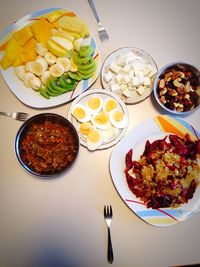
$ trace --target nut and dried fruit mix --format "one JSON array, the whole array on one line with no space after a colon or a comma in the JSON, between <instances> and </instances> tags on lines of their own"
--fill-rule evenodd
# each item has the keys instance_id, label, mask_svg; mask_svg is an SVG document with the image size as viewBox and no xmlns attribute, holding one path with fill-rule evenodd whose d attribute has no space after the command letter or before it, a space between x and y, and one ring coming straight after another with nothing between
<instances>
[{"instance_id":1,"label":"nut and dried fruit mix","mask_svg":"<svg viewBox=\"0 0 200 267\"><path fill-rule=\"evenodd\" d=\"M167 69L160 77L157 87L157 93L159 98L163 105L170 109L175 111L182 112L189 111L195 108L199 104L200 100L200 88L199 81L200 79L199 74L195 73L190 69L183 65L177 65L176 67Z\"/></svg>"},{"instance_id":2,"label":"nut and dried fruit mix","mask_svg":"<svg viewBox=\"0 0 200 267\"><path fill-rule=\"evenodd\" d=\"M189 135L187 133L184 139L176 135L169 135L162 139L159 139L151 143L147 140L143 154L140 157L138 161L132 160L133 152L131 148L126 155L125 159L126 167L125 172L126 178L129 188L137 198L138 198L146 204L147 208L163 208L170 207L175 208L182 204L187 203L190 198L191 200L199 183L200 175L200 140L192 141Z\"/></svg>"}]
</instances>

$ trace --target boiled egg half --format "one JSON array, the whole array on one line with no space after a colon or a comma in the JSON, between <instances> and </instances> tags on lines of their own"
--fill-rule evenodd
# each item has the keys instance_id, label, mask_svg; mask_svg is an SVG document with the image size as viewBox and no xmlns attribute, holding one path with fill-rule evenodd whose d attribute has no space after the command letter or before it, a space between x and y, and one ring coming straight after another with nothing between
<instances>
[{"instance_id":1,"label":"boiled egg half","mask_svg":"<svg viewBox=\"0 0 200 267\"><path fill-rule=\"evenodd\" d=\"M94 126L99 129L104 130L111 128L112 126L109 120L108 114L106 112L102 111L101 112L93 116L92 115L91 121Z\"/></svg>"},{"instance_id":2,"label":"boiled egg half","mask_svg":"<svg viewBox=\"0 0 200 267\"><path fill-rule=\"evenodd\" d=\"M72 115L80 122L86 122L90 121L91 117L91 115L90 111L85 105L81 104L75 104L72 108Z\"/></svg>"},{"instance_id":3,"label":"boiled egg half","mask_svg":"<svg viewBox=\"0 0 200 267\"><path fill-rule=\"evenodd\" d=\"M109 98L105 99L103 106L103 111L107 113L108 113L112 110L117 108L118 106L118 105L117 101L113 98Z\"/></svg>"},{"instance_id":4,"label":"boiled egg half","mask_svg":"<svg viewBox=\"0 0 200 267\"><path fill-rule=\"evenodd\" d=\"M95 150L101 145L103 141L102 137L101 132L96 129L92 129L94 130L90 130L87 137L87 148L90 150Z\"/></svg>"},{"instance_id":5,"label":"boiled egg half","mask_svg":"<svg viewBox=\"0 0 200 267\"><path fill-rule=\"evenodd\" d=\"M117 128L125 128L127 125L128 124L128 120L123 111L119 109L114 109L110 111L109 115L109 119L112 125Z\"/></svg>"},{"instance_id":6,"label":"boiled egg half","mask_svg":"<svg viewBox=\"0 0 200 267\"><path fill-rule=\"evenodd\" d=\"M90 110L91 114L96 114L100 112L102 108L103 104L103 101L101 97L97 96L94 96L90 98L87 103L87 106Z\"/></svg>"}]
</instances>

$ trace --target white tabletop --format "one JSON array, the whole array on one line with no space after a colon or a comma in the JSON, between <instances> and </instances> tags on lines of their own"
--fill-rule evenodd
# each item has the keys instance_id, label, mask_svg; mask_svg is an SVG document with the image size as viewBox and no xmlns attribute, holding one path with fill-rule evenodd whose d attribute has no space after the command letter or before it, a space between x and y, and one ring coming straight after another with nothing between
<instances>
[{"instance_id":1,"label":"white tabletop","mask_svg":"<svg viewBox=\"0 0 200 267\"><path fill-rule=\"evenodd\" d=\"M187 220L169 227L155 227L146 223L134 214L122 200L115 188L109 170L109 159L114 147L100 151L90 152L81 145L79 155L74 166L66 173L55 179L45 180L33 177L23 170L16 159L14 149L14 141L17 132L22 123L1 115L0 120L1 129L0 140L0 168L1 172L0 185L0 267L21 267L26 266L49 267L53 266L60 267L95 267L110 266L106 259L107 249L107 230L103 215L103 205L112 204L114 214L111 229L114 254L113 266L123 267L144 266L161 267L200 263L200 233L199 229L200 213L196 214ZM117 1L96 0L95 4L103 24L109 32L110 40L102 44L98 39L97 26L87 0L65 1L48 1L2 0L0 14L0 32L16 20L33 11L51 7L61 7L73 10L81 16L90 26L91 31L98 44L102 61L113 51L121 47L136 47L146 50L155 60L159 68L170 62L180 60L199 66L199 45L200 41L199 34L200 22L199 17L200 1L196 0L189 1L183 0L166 1L146 0L135 1L131 0ZM70 104L66 104L45 110L33 109L20 102L10 90L0 74L0 111L21 111L28 112L31 116L45 111L57 113L66 117ZM151 95L147 100L135 105L128 105L130 120L128 132L145 120L159 114L163 114ZM200 131L199 110L190 115L183 118ZM90 89L102 88L99 77Z\"/></svg>"}]
</instances>

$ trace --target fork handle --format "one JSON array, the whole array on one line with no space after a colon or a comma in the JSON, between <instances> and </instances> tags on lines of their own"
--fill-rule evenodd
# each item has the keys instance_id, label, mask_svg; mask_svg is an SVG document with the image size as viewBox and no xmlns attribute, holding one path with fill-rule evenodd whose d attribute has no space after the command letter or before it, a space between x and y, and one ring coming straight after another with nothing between
<instances>
[{"instance_id":1,"label":"fork handle","mask_svg":"<svg viewBox=\"0 0 200 267\"><path fill-rule=\"evenodd\" d=\"M114 259L113 252L112 244L111 239L110 229L108 226L108 245L107 258L109 263L112 263Z\"/></svg>"},{"instance_id":2,"label":"fork handle","mask_svg":"<svg viewBox=\"0 0 200 267\"><path fill-rule=\"evenodd\" d=\"M97 22L100 23L100 20L95 7L93 0L88 0L89 3L95 17Z\"/></svg>"},{"instance_id":3,"label":"fork handle","mask_svg":"<svg viewBox=\"0 0 200 267\"><path fill-rule=\"evenodd\" d=\"M0 111L0 115L9 116L12 114L8 112L4 112Z\"/></svg>"}]
</instances>

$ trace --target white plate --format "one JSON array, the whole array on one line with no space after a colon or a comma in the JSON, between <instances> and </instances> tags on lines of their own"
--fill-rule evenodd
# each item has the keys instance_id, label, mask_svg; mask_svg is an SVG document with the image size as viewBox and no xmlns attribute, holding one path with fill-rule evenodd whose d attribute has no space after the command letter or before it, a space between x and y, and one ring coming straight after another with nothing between
<instances>
[{"instance_id":1,"label":"white plate","mask_svg":"<svg viewBox=\"0 0 200 267\"><path fill-rule=\"evenodd\" d=\"M200 185L196 190L192 199L186 204L184 204L177 208L163 208L155 209L147 208L144 203L137 198L135 196L129 189L124 172L125 168L125 156L130 149L133 148L133 157L138 160L139 157L144 150L144 146L147 139L151 141L159 137L166 136L169 132L183 137L188 132L193 140L200 138L200 134L193 127L183 120L177 117L173 117L166 115L159 115L154 118L146 121L130 131L114 148L110 158L110 172L115 186L119 194L130 209L138 215L142 219L151 225L160 226L168 226L183 221L199 211L200 207Z\"/></svg>"},{"instance_id":2,"label":"white plate","mask_svg":"<svg viewBox=\"0 0 200 267\"><path fill-rule=\"evenodd\" d=\"M97 45L95 40L92 36L88 38L88 43L93 47L95 51L93 56L98 65L97 69L94 75L89 79L80 81L78 85L75 90L56 97L51 97L50 99L46 99L37 92L32 89L25 87L22 81L18 79L14 72L13 67L11 67L6 70L1 70L3 77L7 84L10 89L18 99L28 106L35 108L46 108L56 106L69 102L75 98L90 87L94 83L98 76L100 72L100 57ZM29 24L33 20L49 13L56 9L61 9L59 8L50 8L48 9L40 10L32 13L20 19L16 22L9 26L3 33L0 37L0 46L9 39L14 31L18 30ZM3 52L0 53L0 59L3 55Z\"/></svg>"},{"instance_id":3,"label":"white plate","mask_svg":"<svg viewBox=\"0 0 200 267\"><path fill-rule=\"evenodd\" d=\"M110 64L116 61L117 57L121 55L125 55L128 53L133 52L134 55L142 58L146 64L150 64L155 70L159 70L155 62L151 56L146 52L145 51L138 48L130 47L122 47L115 51L110 54L106 59L103 64L101 72L101 82L104 88L108 90L110 90L110 88L109 84L104 81L103 76L107 69ZM151 86L145 90L145 92L141 95L140 95L135 91L130 91L132 92L130 97L125 97L122 93L122 92L117 93L122 100L127 104L133 104L138 103L145 100L148 96L149 97L153 89L153 80L152 78L151 85Z\"/></svg>"},{"instance_id":4,"label":"white plate","mask_svg":"<svg viewBox=\"0 0 200 267\"><path fill-rule=\"evenodd\" d=\"M72 114L72 112L73 106L77 104L77 103L81 104L85 104L91 96L95 96L95 95L99 96L104 100L109 97L115 99L118 103L119 107L127 118L128 121L128 111L126 106L120 98L111 92L103 89L93 89L86 92L85 92L75 99L70 107L68 114L68 118L70 122L74 125L78 132L80 140L81 145L85 147L87 147L86 137L85 139L84 136L79 133L79 124ZM122 129L117 129L117 134L113 137L107 140L107 142L103 142L100 147L97 148L99 149L103 149L108 148L116 144L125 134L128 127L128 122L126 127Z\"/></svg>"}]
</instances>

